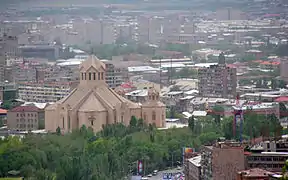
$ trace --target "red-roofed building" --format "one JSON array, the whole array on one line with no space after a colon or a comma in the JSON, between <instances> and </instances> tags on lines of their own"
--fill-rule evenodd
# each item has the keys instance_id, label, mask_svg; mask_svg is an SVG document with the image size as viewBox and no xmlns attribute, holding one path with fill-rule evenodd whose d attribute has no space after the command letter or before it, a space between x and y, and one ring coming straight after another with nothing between
<instances>
[{"instance_id":1,"label":"red-roofed building","mask_svg":"<svg viewBox=\"0 0 288 180\"><path fill-rule=\"evenodd\" d=\"M288 96L282 96L274 100L276 102L288 102Z\"/></svg>"},{"instance_id":2,"label":"red-roofed building","mask_svg":"<svg viewBox=\"0 0 288 180\"><path fill-rule=\"evenodd\" d=\"M44 112L45 111L41 110L35 106L18 106L8 111L7 116L7 125L8 129L26 131L31 130L35 130L39 129L39 123L40 121L44 121Z\"/></svg>"},{"instance_id":3,"label":"red-roofed building","mask_svg":"<svg viewBox=\"0 0 288 180\"><path fill-rule=\"evenodd\" d=\"M272 61L274 62L268 61L264 61L260 63L260 68L270 70L274 69L278 69L280 66L280 62L278 62Z\"/></svg>"}]
</instances>

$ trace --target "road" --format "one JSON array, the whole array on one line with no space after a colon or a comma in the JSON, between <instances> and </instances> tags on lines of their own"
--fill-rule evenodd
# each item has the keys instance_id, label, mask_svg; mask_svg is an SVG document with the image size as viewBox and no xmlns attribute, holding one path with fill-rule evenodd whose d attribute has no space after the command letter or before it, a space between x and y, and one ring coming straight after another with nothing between
<instances>
[{"instance_id":1,"label":"road","mask_svg":"<svg viewBox=\"0 0 288 180\"><path fill-rule=\"evenodd\" d=\"M164 173L172 173L183 172L183 169L179 170L176 168L174 169L172 169L163 171L159 171L157 175L158 176L155 176L149 177L149 180L162 180L163 174Z\"/></svg>"}]
</instances>

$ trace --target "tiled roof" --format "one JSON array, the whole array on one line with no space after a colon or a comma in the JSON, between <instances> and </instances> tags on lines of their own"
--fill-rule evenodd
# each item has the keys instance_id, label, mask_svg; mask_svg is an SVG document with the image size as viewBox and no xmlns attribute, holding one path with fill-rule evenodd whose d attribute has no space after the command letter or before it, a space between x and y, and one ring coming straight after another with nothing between
<instances>
[{"instance_id":1,"label":"tiled roof","mask_svg":"<svg viewBox=\"0 0 288 180\"><path fill-rule=\"evenodd\" d=\"M274 100L277 102L288 102L288 96L282 96L276 99Z\"/></svg>"},{"instance_id":2,"label":"tiled roof","mask_svg":"<svg viewBox=\"0 0 288 180\"><path fill-rule=\"evenodd\" d=\"M36 112L40 110L36 107L34 106L19 106L17 107L16 107L9 111L14 112L24 112L22 111L29 112Z\"/></svg>"},{"instance_id":3,"label":"tiled roof","mask_svg":"<svg viewBox=\"0 0 288 180\"><path fill-rule=\"evenodd\" d=\"M0 114L7 114L7 110L3 109L0 108Z\"/></svg>"}]
</instances>

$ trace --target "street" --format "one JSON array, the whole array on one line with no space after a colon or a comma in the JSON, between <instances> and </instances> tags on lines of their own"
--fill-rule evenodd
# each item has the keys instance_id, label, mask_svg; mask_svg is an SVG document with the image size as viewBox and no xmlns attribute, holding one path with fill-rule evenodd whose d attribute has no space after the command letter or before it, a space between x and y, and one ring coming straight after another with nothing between
<instances>
[{"instance_id":1,"label":"street","mask_svg":"<svg viewBox=\"0 0 288 180\"><path fill-rule=\"evenodd\" d=\"M183 172L183 169L180 170L176 168L174 169L172 169L163 171L159 171L157 175L155 176L149 177L149 180L162 180L163 174L168 173L174 173Z\"/></svg>"}]
</instances>

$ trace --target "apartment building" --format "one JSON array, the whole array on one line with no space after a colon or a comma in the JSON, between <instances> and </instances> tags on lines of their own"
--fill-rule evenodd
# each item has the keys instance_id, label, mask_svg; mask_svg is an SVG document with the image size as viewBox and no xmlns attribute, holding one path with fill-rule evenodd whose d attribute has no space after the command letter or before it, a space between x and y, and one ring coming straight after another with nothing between
<instances>
[{"instance_id":1,"label":"apartment building","mask_svg":"<svg viewBox=\"0 0 288 180\"><path fill-rule=\"evenodd\" d=\"M286 134L279 139L273 138L268 138L264 139L261 143L256 144L252 146L249 153L247 151L246 156L246 167L247 169L252 168L260 168L273 172L281 172L285 162L288 158L288 139Z\"/></svg>"},{"instance_id":2,"label":"apartment building","mask_svg":"<svg viewBox=\"0 0 288 180\"><path fill-rule=\"evenodd\" d=\"M17 37L13 36L9 36L6 34L5 34L1 37L0 38L0 82L4 82L5 78L5 67L7 64L7 60L10 59L16 58L19 53L18 48L18 41Z\"/></svg>"},{"instance_id":3,"label":"apartment building","mask_svg":"<svg viewBox=\"0 0 288 180\"><path fill-rule=\"evenodd\" d=\"M19 130L24 131L33 130L37 130L39 126L39 121L42 120L41 117L43 118L44 116L44 111L42 111L36 107L34 106L18 106L7 112L7 125L8 129L13 130ZM42 116L41 114L42 112Z\"/></svg>"},{"instance_id":4,"label":"apartment building","mask_svg":"<svg viewBox=\"0 0 288 180\"><path fill-rule=\"evenodd\" d=\"M226 66L225 62L225 58L223 53L222 52L219 56L219 63L216 65L212 65L207 68L206 67L198 69L198 73L199 83L198 82L199 95L205 97L215 97L228 98L232 98L232 99L236 97L236 91L237 83L236 68L230 68Z\"/></svg>"},{"instance_id":5,"label":"apartment building","mask_svg":"<svg viewBox=\"0 0 288 180\"><path fill-rule=\"evenodd\" d=\"M288 66L288 57L284 58L281 60L280 70L280 74L282 80L283 79L287 84L288 82L288 70L287 72Z\"/></svg>"},{"instance_id":6,"label":"apartment building","mask_svg":"<svg viewBox=\"0 0 288 180\"><path fill-rule=\"evenodd\" d=\"M107 60L108 61L101 61L105 63L106 69L106 82L109 86L109 87L114 89L115 88L123 83L123 79L122 72L121 68L117 68L112 62Z\"/></svg>"},{"instance_id":7,"label":"apartment building","mask_svg":"<svg viewBox=\"0 0 288 180\"><path fill-rule=\"evenodd\" d=\"M18 91L19 95L19 98L25 101L32 102L42 102L40 103L49 102L55 102L65 97L70 93L71 89L70 84L66 82L62 82L46 83L45 82L41 83L31 83L27 82L25 83L19 83Z\"/></svg>"},{"instance_id":8,"label":"apartment building","mask_svg":"<svg viewBox=\"0 0 288 180\"><path fill-rule=\"evenodd\" d=\"M248 169L251 168L260 168L273 172L281 172L286 160L288 159L288 152L262 152L260 153L251 153L247 155L246 160L246 166Z\"/></svg>"},{"instance_id":9,"label":"apartment building","mask_svg":"<svg viewBox=\"0 0 288 180\"><path fill-rule=\"evenodd\" d=\"M185 171L185 177L186 180L200 180L201 178L201 155L188 159L185 167L185 170L187 169L187 171Z\"/></svg>"},{"instance_id":10,"label":"apartment building","mask_svg":"<svg viewBox=\"0 0 288 180\"><path fill-rule=\"evenodd\" d=\"M1 83L0 86L0 101L3 102L7 100L12 100L17 98L18 94L18 88L16 84L14 83Z\"/></svg>"},{"instance_id":11,"label":"apartment building","mask_svg":"<svg viewBox=\"0 0 288 180\"><path fill-rule=\"evenodd\" d=\"M245 169L244 150L241 144L236 142L230 142L226 141L228 142L219 142L217 143L213 146L202 146L200 152L201 150L201 179L204 180L235 180L236 178L235 174L241 170Z\"/></svg>"}]
</instances>

